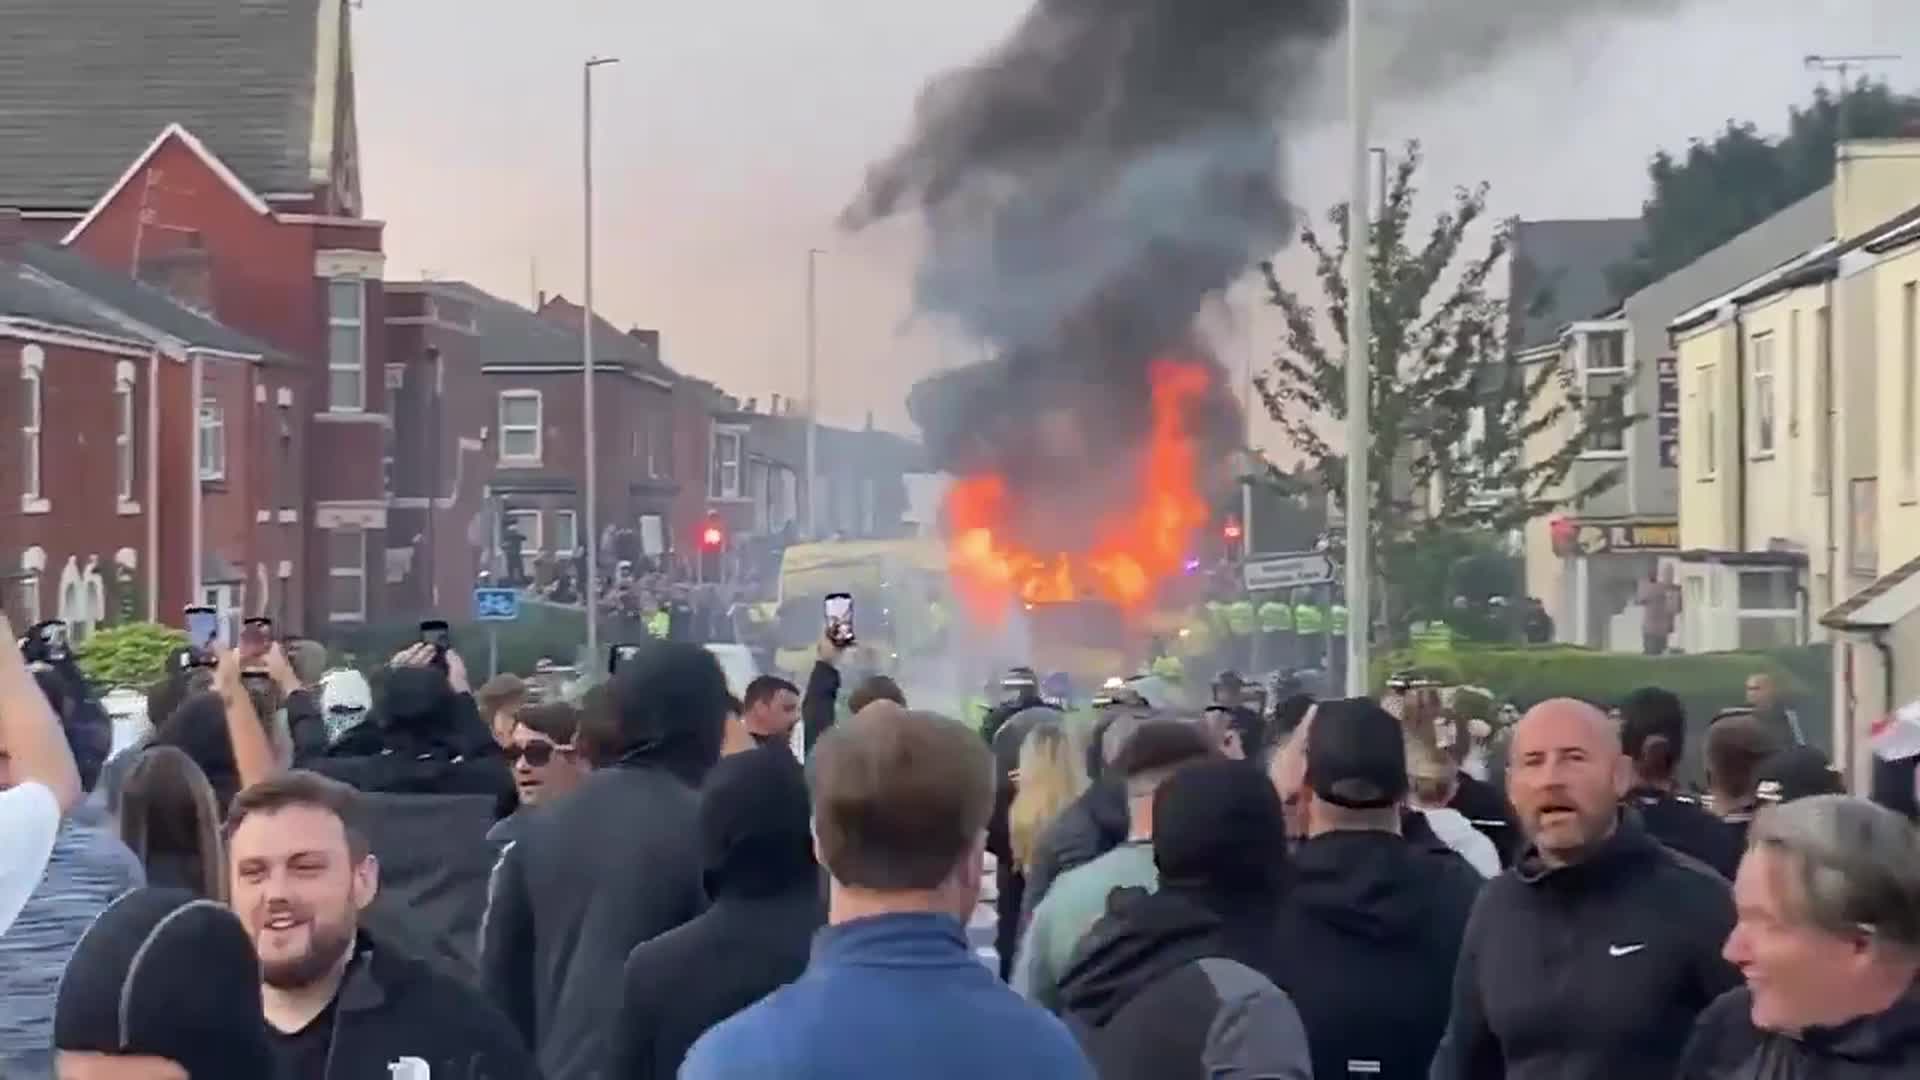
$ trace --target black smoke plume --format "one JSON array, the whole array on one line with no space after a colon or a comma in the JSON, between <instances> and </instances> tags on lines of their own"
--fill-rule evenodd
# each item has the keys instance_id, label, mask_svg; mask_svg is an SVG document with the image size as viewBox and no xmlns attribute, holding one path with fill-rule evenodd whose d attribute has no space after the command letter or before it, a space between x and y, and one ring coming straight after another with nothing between
<instances>
[{"instance_id":1,"label":"black smoke plume","mask_svg":"<svg viewBox=\"0 0 1920 1080\"><path fill-rule=\"evenodd\" d=\"M1089 481L1127 472L1117 466L1147 428L1149 363L1169 352L1211 363L1192 332L1203 303L1284 243L1292 226L1277 128L1340 26L1341 0L1040 0L1006 42L975 66L948 74L924 91L908 142L871 170L865 188L842 219L850 229L910 211L925 220L928 248L915 285L918 309L989 345L998 359L921 383L908 403L938 465L953 472L999 471L1070 534L1084 504L1123 495ZM1237 412L1223 378L1197 421L1219 461L1238 434Z\"/></svg>"}]
</instances>

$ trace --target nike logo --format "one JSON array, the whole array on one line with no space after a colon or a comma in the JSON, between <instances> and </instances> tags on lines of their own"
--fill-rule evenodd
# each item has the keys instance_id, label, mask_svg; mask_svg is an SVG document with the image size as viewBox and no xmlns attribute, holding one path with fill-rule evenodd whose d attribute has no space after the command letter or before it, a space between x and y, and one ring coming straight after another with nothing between
<instances>
[{"instance_id":1,"label":"nike logo","mask_svg":"<svg viewBox=\"0 0 1920 1080\"><path fill-rule=\"evenodd\" d=\"M1611 945L1608 950L1611 957L1624 957L1646 948L1644 943L1628 945Z\"/></svg>"}]
</instances>

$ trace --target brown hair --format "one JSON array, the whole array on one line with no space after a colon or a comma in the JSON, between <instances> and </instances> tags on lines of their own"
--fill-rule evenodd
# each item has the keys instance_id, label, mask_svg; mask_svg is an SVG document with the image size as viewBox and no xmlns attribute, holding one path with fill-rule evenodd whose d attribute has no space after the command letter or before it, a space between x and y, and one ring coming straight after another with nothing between
<instances>
[{"instance_id":1,"label":"brown hair","mask_svg":"<svg viewBox=\"0 0 1920 1080\"><path fill-rule=\"evenodd\" d=\"M855 715L823 734L809 762L812 811L820 856L835 880L850 886L894 893L938 888L978 841L992 811L995 794L994 762L988 746L970 729L934 713L875 708Z\"/></svg>"},{"instance_id":2,"label":"brown hair","mask_svg":"<svg viewBox=\"0 0 1920 1080\"><path fill-rule=\"evenodd\" d=\"M156 745L141 751L122 782L118 814L120 838L146 867L155 856L170 856L184 860L191 869L191 877L202 897L223 903L226 897L222 837L218 801L203 771L186 752L172 746Z\"/></svg>"},{"instance_id":3,"label":"brown hair","mask_svg":"<svg viewBox=\"0 0 1920 1080\"><path fill-rule=\"evenodd\" d=\"M476 704L483 719L491 727L494 722L495 714L504 708L517 709L529 697L529 690L525 681L510 672L493 677L483 684L475 695Z\"/></svg>"},{"instance_id":4,"label":"brown hair","mask_svg":"<svg viewBox=\"0 0 1920 1080\"><path fill-rule=\"evenodd\" d=\"M1780 747L1774 737L1751 715L1733 715L1716 721L1708 728L1705 750L1709 786L1715 795L1743 801L1753 798L1757 786L1759 766Z\"/></svg>"},{"instance_id":5,"label":"brown hair","mask_svg":"<svg viewBox=\"0 0 1920 1080\"><path fill-rule=\"evenodd\" d=\"M271 814L290 807L308 807L329 812L341 821L351 858L356 862L365 858L370 849L367 815L359 793L347 785L310 771L291 770L245 788L235 796L229 808L224 837L229 841L248 816L256 813Z\"/></svg>"},{"instance_id":6,"label":"brown hair","mask_svg":"<svg viewBox=\"0 0 1920 1080\"><path fill-rule=\"evenodd\" d=\"M519 710L515 715L515 720L518 725L524 726L561 746L573 745L579 732L580 722L580 709L564 700L528 706Z\"/></svg>"},{"instance_id":7,"label":"brown hair","mask_svg":"<svg viewBox=\"0 0 1920 1080\"><path fill-rule=\"evenodd\" d=\"M907 705L905 694L896 681L886 675L874 675L865 679L855 687L848 699L849 713L856 713L876 701L888 701L903 707Z\"/></svg>"}]
</instances>

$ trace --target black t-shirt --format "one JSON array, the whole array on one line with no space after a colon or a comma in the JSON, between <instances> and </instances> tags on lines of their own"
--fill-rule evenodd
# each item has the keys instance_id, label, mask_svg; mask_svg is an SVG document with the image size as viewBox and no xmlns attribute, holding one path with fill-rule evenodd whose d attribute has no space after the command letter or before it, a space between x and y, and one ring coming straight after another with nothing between
<instances>
[{"instance_id":1,"label":"black t-shirt","mask_svg":"<svg viewBox=\"0 0 1920 1080\"><path fill-rule=\"evenodd\" d=\"M337 1012L337 995L321 1013L299 1031L286 1033L269 1026L270 1042L275 1063L275 1080L325 1080Z\"/></svg>"}]
</instances>

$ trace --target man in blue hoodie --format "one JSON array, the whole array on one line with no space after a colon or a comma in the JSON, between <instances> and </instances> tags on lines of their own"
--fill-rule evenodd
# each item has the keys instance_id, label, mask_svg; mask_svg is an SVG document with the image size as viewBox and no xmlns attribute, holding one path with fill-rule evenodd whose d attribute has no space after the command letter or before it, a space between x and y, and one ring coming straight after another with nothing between
<instances>
[{"instance_id":1,"label":"man in blue hoodie","mask_svg":"<svg viewBox=\"0 0 1920 1080\"><path fill-rule=\"evenodd\" d=\"M921 1080L1094 1080L1092 1069L1060 1021L1022 1000L974 957L962 922L978 902L987 822L995 799L992 755L973 732L945 718L876 704L822 737L810 762L814 847L830 875L829 926L816 937L808 969L798 980L710 1030L691 1050L680 1072L682 1080L832 1076L849 1080L911 1076Z\"/></svg>"}]
</instances>

